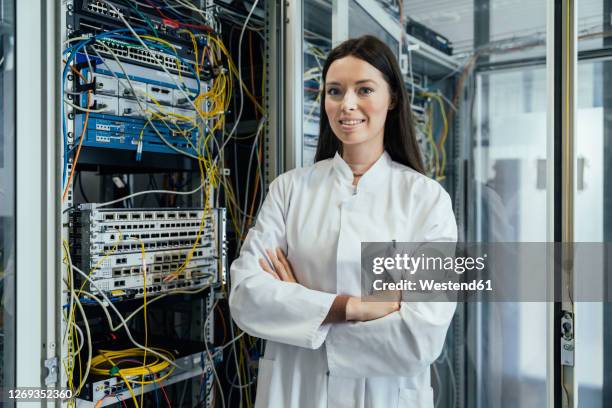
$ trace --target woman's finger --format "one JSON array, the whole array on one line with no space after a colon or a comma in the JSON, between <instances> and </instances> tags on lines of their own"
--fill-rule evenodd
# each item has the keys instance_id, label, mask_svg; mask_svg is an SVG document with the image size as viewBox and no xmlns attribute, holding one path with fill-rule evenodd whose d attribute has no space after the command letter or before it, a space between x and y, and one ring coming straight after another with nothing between
<instances>
[{"instance_id":1,"label":"woman's finger","mask_svg":"<svg viewBox=\"0 0 612 408\"><path fill-rule=\"evenodd\" d=\"M260 258L259 260L259 264L265 272L269 273L270 274L275 278L279 280L280 280L280 278L276 272L270 268L270 267L267 263L263 258Z\"/></svg>"},{"instance_id":2,"label":"woman's finger","mask_svg":"<svg viewBox=\"0 0 612 408\"><path fill-rule=\"evenodd\" d=\"M283 265L287 271L291 271L291 267L283 252L281 248L277 248L276 250L276 254L278 258Z\"/></svg>"},{"instance_id":3,"label":"woman's finger","mask_svg":"<svg viewBox=\"0 0 612 408\"><path fill-rule=\"evenodd\" d=\"M294 275L290 264L288 260L283 252L281 248L277 248L276 251L278 258L283 265L290 281L292 282L296 282L295 276Z\"/></svg>"},{"instance_id":4,"label":"woman's finger","mask_svg":"<svg viewBox=\"0 0 612 408\"><path fill-rule=\"evenodd\" d=\"M289 280L284 267L273 252L271 250L267 249L266 248L266 252L275 270L275 271L283 281L287 281Z\"/></svg>"}]
</instances>

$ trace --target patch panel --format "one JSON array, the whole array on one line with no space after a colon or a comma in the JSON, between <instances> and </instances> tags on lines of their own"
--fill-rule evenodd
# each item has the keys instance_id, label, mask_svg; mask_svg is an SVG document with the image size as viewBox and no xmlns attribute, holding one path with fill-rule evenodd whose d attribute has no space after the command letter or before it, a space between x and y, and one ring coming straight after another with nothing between
<instances>
[{"instance_id":1,"label":"patch panel","mask_svg":"<svg viewBox=\"0 0 612 408\"><path fill-rule=\"evenodd\" d=\"M225 209L208 210L203 224L204 209L97 209L92 205L85 204L71 212L71 245L74 261L85 271L91 271L90 276L100 290L116 296L132 298L142 296L145 286L151 287L150 293L154 295L178 288L193 288L217 282L217 277L224 272L225 254L224 242L225 232ZM178 278L167 284L162 281L165 276L182 268ZM147 265L147 282L143 281L142 264ZM87 286L93 292L99 291L89 282ZM142 252L143 245L145 249L144 259Z\"/></svg>"},{"instance_id":2,"label":"patch panel","mask_svg":"<svg viewBox=\"0 0 612 408\"><path fill-rule=\"evenodd\" d=\"M195 76L194 72L185 64L180 62L176 55L169 54L153 50L148 51L128 43L114 40L103 39L105 46L98 43L91 45L99 54L109 57L113 55L107 50L110 49L119 59L130 63L134 63L148 67L159 68L160 63L167 69L176 73L180 71L182 75Z\"/></svg>"},{"instance_id":3,"label":"patch panel","mask_svg":"<svg viewBox=\"0 0 612 408\"><path fill-rule=\"evenodd\" d=\"M128 270L135 272L135 267L139 274L143 262L143 258L141 252L133 252L129 253L123 253L122 256L115 256L101 261L102 256L92 256L92 262L96 264L100 261L100 265L94 273L95 278L104 278L125 275L125 271ZM153 272L159 272L166 271L165 265L169 265L174 262L184 262L191 250L179 250L177 251L169 250L159 253L150 252L145 251L145 264L150 266L149 270ZM204 266L210 264L211 260L217 257L216 248L211 245L208 247L198 247L192 254L190 261L190 266ZM92 250L95 253L100 253L99 246ZM165 258L176 258L169 261ZM210 235L205 239L211 240ZM136 246L135 249L141 249ZM158 259L163 257L163 260Z\"/></svg>"}]
</instances>

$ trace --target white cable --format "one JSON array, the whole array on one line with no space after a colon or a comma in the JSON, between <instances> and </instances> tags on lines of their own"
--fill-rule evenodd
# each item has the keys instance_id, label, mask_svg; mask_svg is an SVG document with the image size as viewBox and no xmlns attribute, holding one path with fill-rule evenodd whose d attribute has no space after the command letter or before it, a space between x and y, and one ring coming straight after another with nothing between
<instances>
[{"instance_id":1,"label":"white cable","mask_svg":"<svg viewBox=\"0 0 612 408\"><path fill-rule=\"evenodd\" d=\"M227 343L219 348L221 349L222 350L223 350L231 345L238 340L243 336L244 336L245 332L242 332L241 334L235 337Z\"/></svg>"},{"instance_id":2,"label":"white cable","mask_svg":"<svg viewBox=\"0 0 612 408\"><path fill-rule=\"evenodd\" d=\"M248 211L249 192L250 180L249 176L251 172L251 168L254 154L256 149L258 145L257 138L256 138L252 145L247 168L247 179L245 188L244 203L245 212ZM246 213L242 220L240 233L244 232L246 225ZM262 128L260 127L258 131ZM259 156L257 153L257 157Z\"/></svg>"},{"instance_id":3,"label":"white cable","mask_svg":"<svg viewBox=\"0 0 612 408\"><path fill-rule=\"evenodd\" d=\"M105 314L109 323L109 327L113 332L118 330L122 327L141 311L144 307L144 304L135 310L116 326L114 326L110 315L107 310L108 304L103 302L95 295L93 293L82 290L81 293L97 302L102 307ZM208 285L193 291L180 290L180 289L165 293L156 297L152 298L151 300L147 300L147 306L159 300L168 296L179 294L196 294L201 292L211 287Z\"/></svg>"},{"instance_id":4,"label":"white cable","mask_svg":"<svg viewBox=\"0 0 612 408\"><path fill-rule=\"evenodd\" d=\"M236 373L240 373L240 368L238 362L238 358L236 348L236 344L234 341L232 344L232 349L234 361L236 368ZM234 337L235 336L234 331L234 326L233 322L230 322L230 332L232 337ZM243 402L243 394L241 390L240 395L240 405L238 406L242 406ZM241 376L238 376L238 381L239 387L240 389L242 385L242 381ZM233 380L232 382L232 388L233 386ZM227 370L226 373L227 375Z\"/></svg>"},{"instance_id":5,"label":"white cable","mask_svg":"<svg viewBox=\"0 0 612 408\"><path fill-rule=\"evenodd\" d=\"M88 356L86 368L85 373L79 386L79 387L74 394L74 396L77 396L83 387L86 382L91 366L91 359L93 354L93 350L91 340L91 336L89 324L88 319L80 302L77 296L75 301L78 308L82 316L87 335L88 352Z\"/></svg>"},{"instance_id":6,"label":"white cable","mask_svg":"<svg viewBox=\"0 0 612 408\"><path fill-rule=\"evenodd\" d=\"M81 328L75 323L71 323L75 328L76 329L80 339L81 339L79 349L74 353L74 357L75 356L80 353L84 346L85 340L85 338Z\"/></svg>"},{"instance_id":7,"label":"white cable","mask_svg":"<svg viewBox=\"0 0 612 408\"><path fill-rule=\"evenodd\" d=\"M88 40L92 38L92 36L90 35L82 35L84 36L75 37L67 39L64 41L64 45L66 45L72 42L74 42L84 40Z\"/></svg>"},{"instance_id":8,"label":"white cable","mask_svg":"<svg viewBox=\"0 0 612 408\"><path fill-rule=\"evenodd\" d=\"M74 289L74 282L73 267L69 250L65 247L66 253L66 260L68 261L70 282L69 288L70 290L70 310L68 323L66 329L72 323L83 338L83 333L73 320L74 304L76 304L82 316L87 335L88 354L88 358L85 373L80 384L73 397L78 395L86 381L91 367L91 358L93 354L93 350L91 340L91 334L88 319L78 298L75 294ZM81 352L84 342L84 338L78 351L77 354Z\"/></svg>"},{"instance_id":9,"label":"white cable","mask_svg":"<svg viewBox=\"0 0 612 408\"><path fill-rule=\"evenodd\" d=\"M67 287L71 292L69 304L69 311L67 323L71 322L74 311L74 304L75 298L73 290L74 286L74 275L70 267L69 272L69 280L71 284ZM65 251L66 253L66 258L70 266L72 263L71 256L69 250L66 245ZM66 338L68 330L68 326L67 324L62 341L64 342Z\"/></svg>"},{"instance_id":10,"label":"white cable","mask_svg":"<svg viewBox=\"0 0 612 408\"><path fill-rule=\"evenodd\" d=\"M89 68L89 72L92 76L93 78L94 71L91 61L86 49L88 47L84 46L83 49L84 54L86 58L87 63Z\"/></svg>"},{"instance_id":11,"label":"white cable","mask_svg":"<svg viewBox=\"0 0 612 408\"><path fill-rule=\"evenodd\" d=\"M168 190L148 190L134 193L111 201L101 203L97 203L94 205L96 209L97 208L105 207L110 205L136 197L147 194L166 194L185 195L189 195L194 194L200 190L204 187L205 183L201 183L196 189L189 191L184 192Z\"/></svg>"}]
</instances>

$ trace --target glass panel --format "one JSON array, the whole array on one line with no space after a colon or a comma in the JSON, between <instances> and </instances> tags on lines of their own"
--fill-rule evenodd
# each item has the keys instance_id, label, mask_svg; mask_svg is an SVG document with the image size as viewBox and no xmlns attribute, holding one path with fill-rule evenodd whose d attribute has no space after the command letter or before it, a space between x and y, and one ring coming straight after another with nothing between
<instances>
[{"instance_id":1,"label":"glass panel","mask_svg":"<svg viewBox=\"0 0 612 408\"><path fill-rule=\"evenodd\" d=\"M14 86L15 82L14 59L14 2L1 0L0 5L0 157L0 389L13 388L15 383L15 340L15 209L15 99Z\"/></svg>"},{"instance_id":2,"label":"glass panel","mask_svg":"<svg viewBox=\"0 0 612 408\"><path fill-rule=\"evenodd\" d=\"M478 75L476 110L477 129L474 140L474 178L472 188L474 194L473 221L468 228L473 239L486 242L542 242L546 241L546 122L546 72L544 67L530 67L513 70L498 70ZM546 303L505 302L472 304L468 322L481 329L473 331L474 350L470 350L469 357L475 367L476 400L471 402L477 406L516 407L531 406L546 406Z\"/></svg>"},{"instance_id":3,"label":"glass panel","mask_svg":"<svg viewBox=\"0 0 612 408\"><path fill-rule=\"evenodd\" d=\"M476 121L471 128L476 130L468 136L473 174L468 186L467 208L468 212L467 239L488 242L545 242L547 238L547 191L546 180L547 146L547 99L545 60L546 52L546 1L518 0L475 0L474 16L473 56L478 58L474 69L482 72L475 79L475 99L463 104L463 109L469 109L467 117ZM518 407L547 405L546 386L547 350L546 303L506 302L468 304L468 365L473 373L468 380L470 384L467 407Z\"/></svg>"},{"instance_id":4,"label":"glass panel","mask_svg":"<svg viewBox=\"0 0 612 408\"><path fill-rule=\"evenodd\" d=\"M490 42L489 48L501 51L506 50L512 50L512 52L496 52L492 54L491 61L499 62L512 60L513 61L522 60L526 62L531 59L543 59L546 54L545 42L546 36L546 1L512 0L491 0Z\"/></svg>"},{"instance_id":5,"label":"glass panel","mask_svg":"<svg viewBox=\"0 0 612 408\"><path fill-rule=\"evenodd\" d=\"M576 176L574 213L575 219L575 240L582 242L612 242L612 185L610 176L612 161L611 137L612 133L612 64L608 59L612 52L610 36L610 14L612 7L606 0L579 0L578 4L579 64L578 68L575 155ZM576 362L575 374L578 387L578 407L605 407L612 391L612 337L609 332L612 321L611 303L595 302L575 302ZM611 282L602 277L601 286L609 291ZM580 271L576 271L576 278L580 280ZM608 266L611 260L607 259Z\"/></svg>"},{"instance_id":6,"label":"glass panel","mask_svg":"<svg viewBox=\"0 0 612 408\"><path fill-rule=\"evenodd\" d=\"M578 23L579 51L596 50L601 49L604 45L603 27L604 23L604 0L578 0Z\"/></svg>"}]
</instances>

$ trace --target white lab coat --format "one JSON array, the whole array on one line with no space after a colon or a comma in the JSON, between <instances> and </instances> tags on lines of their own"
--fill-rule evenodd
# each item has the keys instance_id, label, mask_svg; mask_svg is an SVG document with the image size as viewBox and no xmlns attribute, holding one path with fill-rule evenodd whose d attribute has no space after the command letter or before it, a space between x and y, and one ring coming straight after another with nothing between
<instances>
[{"instance_id":1,"label":"white lab coat","mask_svg":"<svg viewBox=\"0 0 612 408\"><path fill-rule=\"evenodd\" d=\"M268 340L264 356L259 362L256 408L360 408L433 407L433 393L430 383L430 365L440 355L456 303L402 302L400 310L375 321L322 324L337 293L360 296L360 242L365 241L404 241L408 242L457 241L457 229L450 198L438 183L396 162L385 152L363 176L355 189L351 169L339 155L308 167L289 171L274 180L253 228L249 232L238 257L231 266L231 289L229 303L233 319L240 328L251 335ZM264 249L281 247L287 255L299 284L276 280L258 266L258 259L265 256Z\"/></svg>"}]
</instances>

